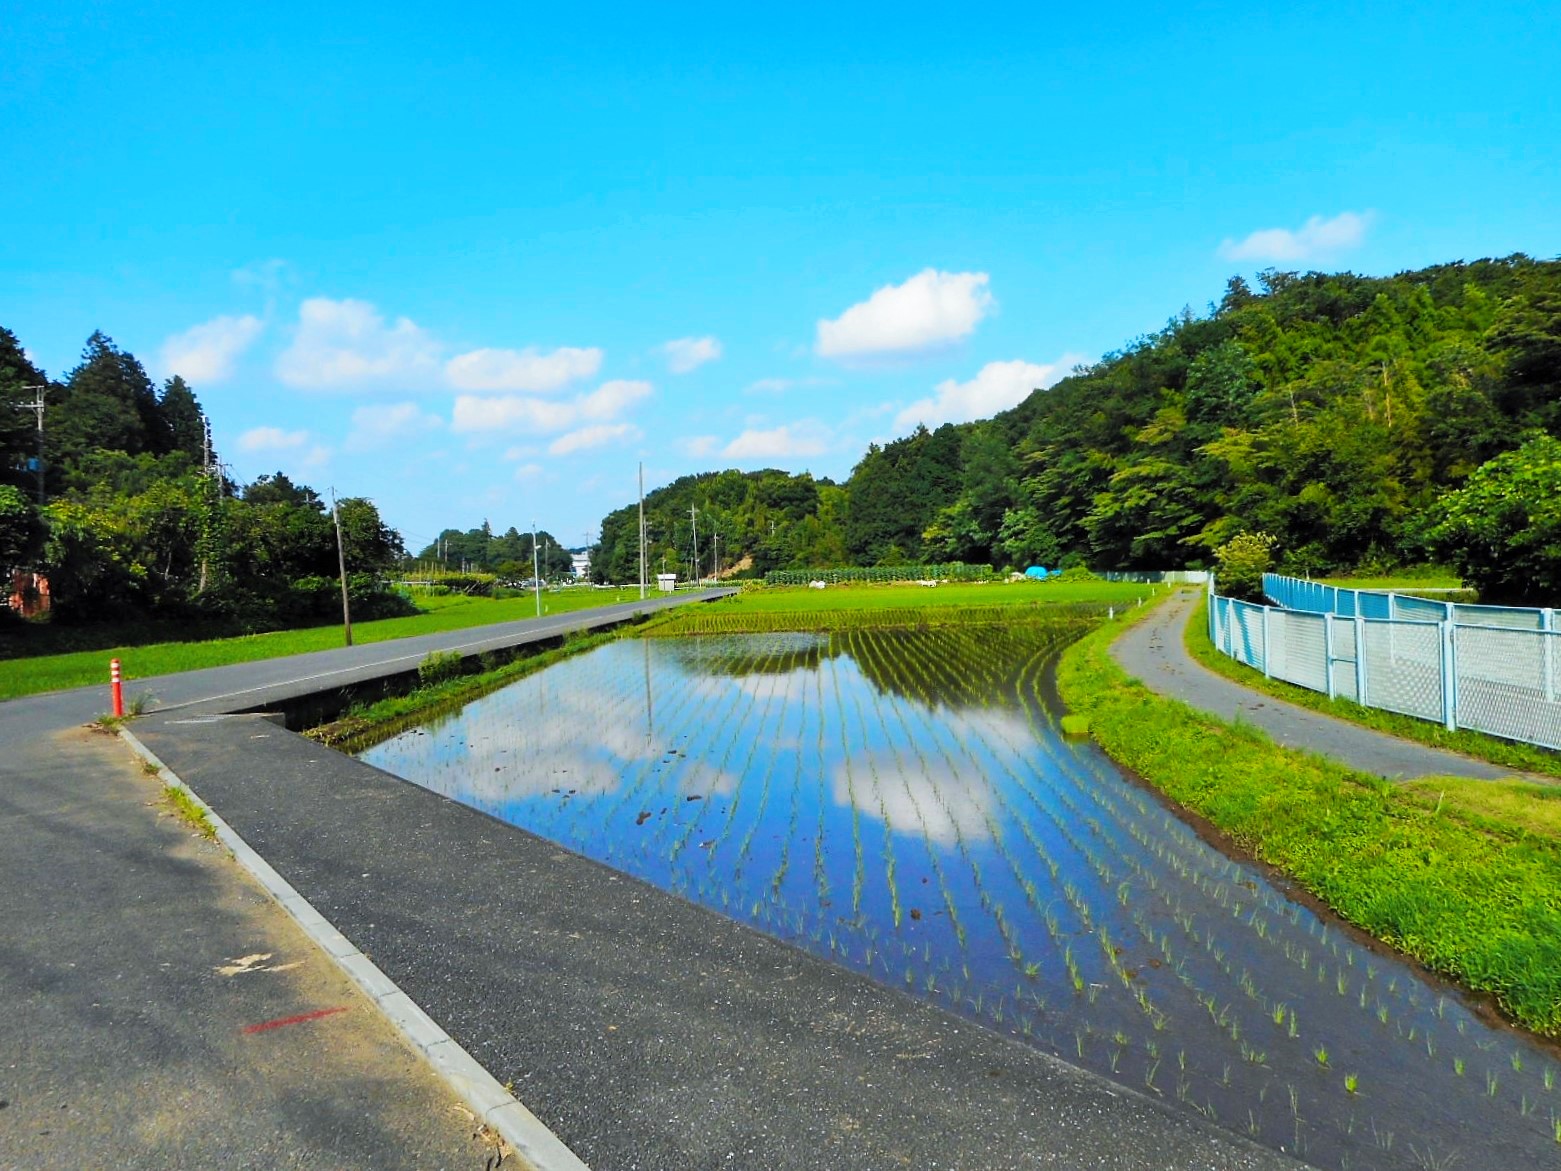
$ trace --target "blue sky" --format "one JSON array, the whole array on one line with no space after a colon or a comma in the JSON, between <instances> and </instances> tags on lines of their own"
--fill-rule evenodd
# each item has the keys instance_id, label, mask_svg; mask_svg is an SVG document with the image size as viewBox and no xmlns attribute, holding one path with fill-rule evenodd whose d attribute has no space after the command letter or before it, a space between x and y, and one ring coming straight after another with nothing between
<instances>
[{"instance_id":1,"label":"blue sky","mask_svg":"<svg viewBox=\"0 0 1561 1171\"><path fill-rule=\"evenodd\" d=\"M52 376L64 376L97 327L140 356L157 377L183 372L214 419L219 450L240 479L281 468L320 488L370 496L416 548L444 526L539 524L574 544L633 494L639 460L651 487L693 470L772 466L843 478L866 446L929 423L983 416L1220 293L1228 276L1273 266L1385 273L1456 258L1561 252L1561 89L1553 81L1561 8L1553 4L1293 6L1267 13L1252 5L782 5L496 6L115 4L64 7L0 0L0 317Z\"/></svg>"}]
</instances>

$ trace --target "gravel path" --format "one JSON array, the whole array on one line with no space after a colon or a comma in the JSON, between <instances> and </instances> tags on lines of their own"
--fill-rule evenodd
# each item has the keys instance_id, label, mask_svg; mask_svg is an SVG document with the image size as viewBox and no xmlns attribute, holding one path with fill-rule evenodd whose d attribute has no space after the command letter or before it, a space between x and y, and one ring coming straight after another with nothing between
<instances>
[{"instance_id":1,"label":"gravel path","mask_svg":"<svg viewBox=\"0 0 1561 1171\"><path fill-rule=\"evenodd\" d=\"M1198 599L1195 594L1184 590L1128 631L1112 645L1112 653L1119 664L1153 690L1223 719L1258 726L1281 745L1315 752L1366 773L1398 780L1433 775L1493 779L1513 775L1498 766L1422 745L1302 708L1229 681L1193 660L1186 651L1182 637L1185 624Z\"/></svg>"}]
</instances>

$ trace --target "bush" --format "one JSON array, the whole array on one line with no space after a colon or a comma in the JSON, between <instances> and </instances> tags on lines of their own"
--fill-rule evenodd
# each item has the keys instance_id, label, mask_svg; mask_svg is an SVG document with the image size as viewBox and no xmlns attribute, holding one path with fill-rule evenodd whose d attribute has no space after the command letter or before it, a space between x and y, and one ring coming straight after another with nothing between
<instances>
[{"instance_id":1,"label":"bush","mask_svg":"<svg viewBox=\"0 0 1561 1171\"><path fill-rule=\"evenodd\" d=\"M464 672L463 658L457 651L443 652L435 651L429 653L420 663L418 669L419 681L426 686L436 684L459 676Z\"/></svg>"},{"instance_id":2,"label":"bush","mask_svg":"<svg viewBox=\"0 0 1561 1171\"><path fill-rule=\"evenodd\" d=\"M1271 568L1276 539L1265 532L1248 532L1242 531L1215 551L1217 561L1216 586L1222 595L1243 600L1259 601L1263 599L1263 577Z\"/></svg>"}]
</instances>

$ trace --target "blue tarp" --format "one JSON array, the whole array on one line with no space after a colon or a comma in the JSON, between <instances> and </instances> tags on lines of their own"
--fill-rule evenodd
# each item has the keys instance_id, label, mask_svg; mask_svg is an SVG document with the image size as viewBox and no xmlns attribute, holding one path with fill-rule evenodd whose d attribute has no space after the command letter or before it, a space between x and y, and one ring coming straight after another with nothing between
<instances>
[{"instance_id":1,"label":"blue tarp","mask_svg":"<svg viewBox=\"0 0 1561 1171\"><path fill-rule=\"evenodd\" d=\"M1043 580L1048 577L1050 572L1047 568L1038 566L1031 566L1025 570L1025 577L1037 580Z\"/></svg>"}]
</instances>

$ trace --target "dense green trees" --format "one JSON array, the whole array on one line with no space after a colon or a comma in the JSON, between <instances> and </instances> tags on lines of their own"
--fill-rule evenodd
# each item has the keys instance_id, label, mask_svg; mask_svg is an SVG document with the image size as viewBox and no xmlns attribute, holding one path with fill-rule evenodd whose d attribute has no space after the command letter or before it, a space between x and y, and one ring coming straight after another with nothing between
<instances>
[{"instance_id":1,"label":"dense green trees","mask_svg":"<svg viewBox=\"0 0 1561 1171\"><path fill-rule=\"evenodd\" d=\"M219 618L256 629L321 619L339 613L335 527L319 495L282 475L264 476L238 494L206 452L206 418L192 389L176 376L158 392L138 360L100 332L89 339L79 365L60 383L49 383L9 331L0 329L0 571L36 569L48 574L56 619L82 621L155 616ZM354 611L365 617L405 608L384 588L384 576L404 554L398 534L384 525L371 501L353 498L339 503ZM34 507L37 441L36 416L16 408L34 385L45 385L45 460L47 504Z\"/></svg>"},{"instance_id":2,"label":"dense green trees","mask_svg":"<svg viewBox=\"0 0 1561 1171\"><path fill-rule=\"evenodd\" d=\"M1276 565L1295 572L1390 566L1451 549L1445 527L1432 545L1439 501L1531 431L1561 435L1561 263L1514 257L1443 265L1390 277L1266 271L1254 290L1237 277L1204 316L1184 309L1162 331L1140 339L988 421L917 432L864 453L830 514L839 526L833 542L815 532L800 550L783 525L764 537L765 565L822 566L812 555L844 552L848 564L958 559L1000 566L1091 564L1105 569L1210 566L1214 552L1243 530L1273 535ZM700 485L715 477L689 477L686 496L703 507Z\"/></svg>"},{"instance_id":3,"label":"dense green trees","mask_svg":"<svg viewBox=\"0 0 1561 1171\"><path fill-rule=\"evenodd\" d=\"M1438 551L1455 565L1466 580L1480 591L1481 599L1499 604L1552 606L1561 600L1561 440L1542 432L1532 432L1522 447L1505 453L1476 469L1463 487L1445 496L1439 504L1439 522L1431 535Z\"/></svg>"}]
</instances>

